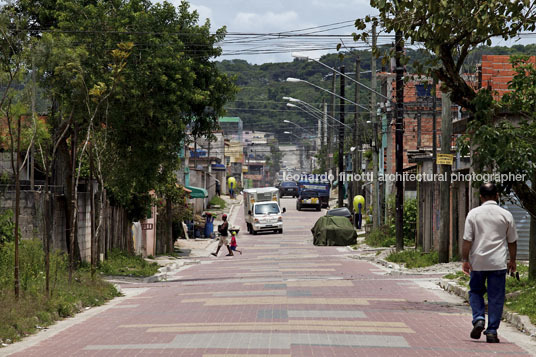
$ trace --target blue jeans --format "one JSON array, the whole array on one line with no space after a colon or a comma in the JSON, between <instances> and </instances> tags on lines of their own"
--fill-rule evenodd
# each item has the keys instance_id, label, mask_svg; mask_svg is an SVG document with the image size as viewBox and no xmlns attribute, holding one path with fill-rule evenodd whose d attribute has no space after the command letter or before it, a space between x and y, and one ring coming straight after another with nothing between
<instances>
[{"instance_id":1,"label":"blue jeans","mask_svg":"<svg viewBox=\"0 0 536 357\"><path fill-rule=\"evenodd\" d=\"M505 298L505 291L506 270L486 271L471 271L469 299L470 305L472 309L473 321L473 325L479 320L485 320L485 312L484 295L487 291L488 297L488 327L484 334L497 334L497 330L499 326L502 315ZM486 280L487 282L487 290L486 288Z\"/></svg>"}]
</instances>

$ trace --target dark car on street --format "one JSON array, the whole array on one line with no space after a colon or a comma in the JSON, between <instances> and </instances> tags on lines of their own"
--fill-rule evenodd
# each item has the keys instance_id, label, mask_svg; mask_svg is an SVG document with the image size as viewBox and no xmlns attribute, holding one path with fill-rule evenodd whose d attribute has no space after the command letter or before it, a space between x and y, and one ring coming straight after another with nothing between
<instances>
[{"instance_id":1,"label":"dark car on street","mask_svg":"<svg viewBox=\"0 0 536 357\"><path fill-rule=\"evenodd\" d=\"M279 193L281 198L285 196L288 196L297 197L299 192L299 188L297 183L292 181L283 181L279 186Z\"/></svg>"},{"instance_id":2,"label":"dark car on street","mask_svg":"<svg viewBox=\"0 0 536 357\"><path fill-rule=\"evenodd\" d=\"M302 190L299 194L297 199L296 206L297 210L300 211L304 208L313 208L320 212L321 208L321 204L322 204L317 191L309 190Z\"/></svg>"},{"instance_id":3,"label":"dark car on street","mask_svg":"<svg viewBox=\"0 0 536 357\"><path fill-rule=\"evenodd\" d=\"M352 215L350 211L347 207L342 207L338 208L335 208L327 211L326 216L338 216L347 217L352 223Z\"/></svg>"}]
</instances>

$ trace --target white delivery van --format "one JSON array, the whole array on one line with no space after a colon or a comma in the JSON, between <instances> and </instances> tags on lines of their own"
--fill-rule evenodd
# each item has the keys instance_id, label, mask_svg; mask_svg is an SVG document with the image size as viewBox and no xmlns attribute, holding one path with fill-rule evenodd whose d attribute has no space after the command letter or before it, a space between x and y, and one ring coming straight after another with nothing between
<instances>
[{"instance_id":1,"label":"white delivery van","mask_svg":"<svg viewBox=\"0 0 536 357\"><path fill-rule=\"evenodd\" d=\"M283 224L282 213L286 212L286 209L281 210L279 200L279 189L272 187L262 188L247 189L243 191L244 199L244 212L247 228L249 233L256 234L260 231L274 231L279 233L283 233Z\"/></svg>"}]
</instances>

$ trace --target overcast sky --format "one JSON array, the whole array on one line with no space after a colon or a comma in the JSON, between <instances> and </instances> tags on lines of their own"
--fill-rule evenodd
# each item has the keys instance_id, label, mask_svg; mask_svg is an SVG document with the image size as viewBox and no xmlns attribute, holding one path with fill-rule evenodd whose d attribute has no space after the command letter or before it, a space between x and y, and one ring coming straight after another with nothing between
<instances>
[{"instance_id":1,"label":"overcast sky","mask_svg":"<svg viewBox=\"0 0 536 357\"><path fill-rule=\"evenodd\" d=\"M351 38L327 37L286 37L270 38L254 36L232 35L238 33L259 34L292 32L290 34L338 35L350 35L357 30L353 25L355 19L377 14L377 10L370 7L370 0L208 0L192 0L189 5L199 12L202 24L207 17L211 22L211 29L215 30L223 26L227 26L228 35L222 44L223 54L218 60L240 58L256 64L271 62L287 62L292 60L291 53L301 53L317 58L326 53L335 53L337 44L341 43L348 49L370 47L362 43L355 43ZM523 44L534 43L533 37L505 41L500 38L493 39L493 45L508 46L518 43ZM378 43L392 43L392 38L380 38ZM179 5L181 0L167 0L175 5ZM312 28L327 25L333 25L317 29ZM310 29L303 31L295 30Z\"/></svg>"},{"instance_id":2,"label":"overcast sky","mask_svg":"<svg viewBox=\"0 0 536 357\"><path fill-rule=\"evenodd\" d=\"M309 28L348 21L349 22L332 27L341 27L320 34L343 34L348 35L355 31L351 21L369 14L374 13L367 0L339 0L335 1L323 0L195 0L190 2L192 8L198 10L202 23L205 18L209 18L213 29L226 26L229 33L277 33ZM291 52L299 52L304 49L304 41L294 38L280 42L242 43L241 46L226 44L222 45L225 56L219 59L243 58L249 62L256 63L292 61ZM305 47L309 54L316 57L323 53L335 51L336 46L339 42L338 38L323 39L316 39ZM267 50L277 46L289 48L287 53L271 53L257 54L261 51L275 52ZM246 51L251 54L231 55L238 51ZM352 40L343 40L349 46L354 44ZM329 51L319 51L314 48L329 48ZM180 0L173 0L172 3L176 5L180 4ZM234 41L234 37L229 36L227 41ZM280 48L277 52L286 52Z\"/></svg>"}]
</instances>

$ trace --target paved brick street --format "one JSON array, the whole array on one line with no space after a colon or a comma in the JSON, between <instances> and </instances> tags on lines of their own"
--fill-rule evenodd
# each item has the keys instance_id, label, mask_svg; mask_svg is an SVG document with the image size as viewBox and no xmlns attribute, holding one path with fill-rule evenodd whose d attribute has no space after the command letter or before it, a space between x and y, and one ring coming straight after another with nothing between
<instances>
[{"instance_id":1,"label":"paved brick street","mask_svg":"<svg viewBox=\"0 0 536 357\"><path fill-rule=\"evenodd\" d=\"M126 296L95 310L92 316L80 318L78 322L48 338L14 354L18 356L150 356L154 355L222 357L227 356L450 356L532 355L522 346L524 342L512 342L509 336L517 336L503 325L499 331L501 344L487 344L484 337L478 341L469 339L471 315L467 306L439 289L432 275L396 276L386 274L386 270L370 263L350 258L351 252L344 247L314 247L310 230L317 218L326 212L305 211L296 212L294 199L283 199L286 209L284 234L270 234L248 235L243 228L237 239L243 254L225 258L225 251L217 258L200 258L200 264L188 266L163 283L123 285ZM235 217L235 224L244 227L242 207ZM519 341L529 341L528 337L519 334Z\"/></svg>"}]
</instances>

